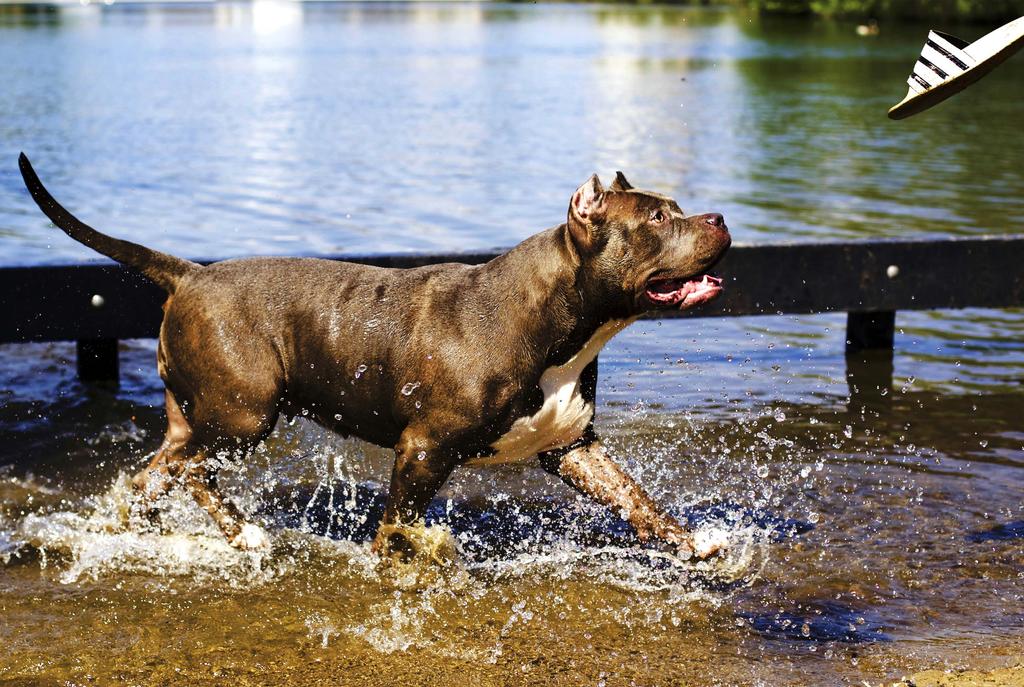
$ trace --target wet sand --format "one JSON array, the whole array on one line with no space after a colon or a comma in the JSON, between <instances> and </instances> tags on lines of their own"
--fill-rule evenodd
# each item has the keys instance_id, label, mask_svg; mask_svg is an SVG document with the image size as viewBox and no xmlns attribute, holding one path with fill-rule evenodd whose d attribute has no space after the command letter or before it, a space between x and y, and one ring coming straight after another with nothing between
<instances>
[{"instance_id":1,"label":"wet sand","mask_svg":"<svg viewBox=\"0 0 1024 687\"><path fill-rule=\"evenodd\" d=\"M1021 687L1024 683L1024 658L1018 657L1016 665L987 671L959 670L950 671L940 670L932 670L916 673L905 681L899 683L899 687Z\"/></svg>"}]
</instances>

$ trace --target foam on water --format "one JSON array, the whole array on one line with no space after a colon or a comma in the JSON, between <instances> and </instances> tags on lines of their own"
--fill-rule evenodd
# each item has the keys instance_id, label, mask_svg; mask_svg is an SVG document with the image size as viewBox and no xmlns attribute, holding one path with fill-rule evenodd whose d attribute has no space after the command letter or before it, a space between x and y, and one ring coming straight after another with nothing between
<instances>
[{"instance_id":1,"label":"foam on water","mask_svg":"<svg viewBox=\"0 0 1024 687\"><path fill-rule=\"evenodd\" d=\"M23 543L13 538L4 519L0 518L0 561L5 565L10 564L12 557L22 548Z\"/></svg>"},{"instance_id":2,"label":"foam on water","mask_svg":"<svg viewBox=\"0 0 1024 687\"><path fill-rule=\"evenodd\" d=\"M170 531L158 531L133 519L130 513L133 495L129 479L123 472L105 493L88 499L81 512L62 510L46 513L29 513L16 524L13 535L23 546L29 546L38 552L43 565L49 565L52 558L60 560L60 582L68 584L113 573L140 573L158 576L189 576L199 580L218 580L238 584L270 581L282 572L266 552L243 552L229 546L212 525L193 513L171 519L176 527ZM188 513L187 504L179 504L180 511Z\"/></svg>"},{"instance_id":3,"label":"foam on water","mask_svg":"<svg viewBox=\"0 0 1024 687\"><path fill-rule=\"evenodd\" d=\"M264 567L263 552L240 552L216 537L191 534L163 534L95 529L95 519L68 512L60 512L44 516L28 515L19 528L19 535L42 553L58 552L67 556L69 562L60 575L61 583L72 583L84 578L97 578L106 573L116 572L145 573L163 576L189 575L199 579L214 578L251 581L255 577L274 578L274 569Z\"/></svg>"},{"instance_id":4,"label":"foam on water","mask_svg":"<svg viewBox=\"0 0 1024 687\"><path fill-rule=\"evenodd\" d=\"M724 589L750 584L756 579L768 559L769 539L765 531L755 527L745 527L728 531L716 530L716 536L726 535L729 543L719 554L704 560L676 555L648 547L596 546L581 548L571 541L559 541L539 552L520 553L510 558L489 559L466 565L470 571L496 579L522 578L541 576L551 579L562 579L583 576L624 591L652 593L665 592L680 600L700 598L706 600L720 596Z\"/></svg>"}]
</instances>

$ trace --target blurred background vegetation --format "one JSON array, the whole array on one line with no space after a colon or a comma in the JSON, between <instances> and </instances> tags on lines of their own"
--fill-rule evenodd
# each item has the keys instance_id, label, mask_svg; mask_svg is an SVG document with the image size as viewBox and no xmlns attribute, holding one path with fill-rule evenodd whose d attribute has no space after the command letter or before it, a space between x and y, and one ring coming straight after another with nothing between
<instances>
[{"instance_id":1,"label":"blurred background vegetation","mask_svg":"<svg viewBox=\"0 0 1024 687\"><path fill-rule=\"evenodd\" d=\"M1024 0L698 0L702 4L734 4L745 5L765 13L818 15L836 17L867 19L935 19L980 22L1007 20L1024 15Z\"/></svg>"}]
</instances>

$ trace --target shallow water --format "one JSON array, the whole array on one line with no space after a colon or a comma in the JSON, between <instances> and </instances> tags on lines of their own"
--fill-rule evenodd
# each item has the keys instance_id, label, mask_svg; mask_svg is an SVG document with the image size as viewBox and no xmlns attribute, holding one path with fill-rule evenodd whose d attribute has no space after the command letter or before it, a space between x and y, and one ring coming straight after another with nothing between
<instances>
[{"instance_id":1,"label":"shallow water","mask_svg":"<svg viewBox=\"0 0 1024 687\"><path fill-rule=\"evenodd\" d=\"M120 389L86 387L74 380L72 344L5 346L0 352L0 677L16 683L243 684L825 684L873 682L932 666L990 666L1022 652L1024 480L1024 319L1017 310L899 314L893 387L849 395L841 315L642 322L617 337L601 357L598 426L617 457L668 507L700 526L727 530L733 544L723 561L697 565L639 546L624 526L534 469L463 470L432 507L431 521L448 529L458 552L451 565L379 570L367 550L390 460L388 452L331 436L302 421L282 427L250 463L229 473L228 490L270 530L275 548L264 556L231 551L187 498L173 493L157 529L128 520L125 480L159 444L163 419L152 341L124 342ZM1020 89L1021 65L1010 62L959 100L898 126L885 119L920 44L923 27L885 28L878 39L858 39L849 25L767 22L732 12L591 6L283 5L259 1L250 5L87 8L56 13L0 13L0 54L12 75L0 104L0 159L27 150L63 201L99 226L186 255L368 252L505 246L560 219L569 193L589 172L623 169L639 184L678 194L687 210L722 210L744 241L1015 231L1023 212L1021 104L1000 95ZM88 252L48 229L22 192L13 165L0 168L0 243L6 263L86 260Z\"/></svg>"},{"instance_id":2,"label":"shallow water","mask_svg":"<svg viewBox=\"0 0 1024 687\"><path fill-rule=\"evenodd\" d=\"M640 547L622 524L582 502L537 470L461 470L434 504L430 519L449 528L459 551L452 566L378 571L367 545L381 508L389 457L385 451L330 436L301 420L284 425L250 464L229 475L228 490L273 533L274 548L269 555L242 554L226 547L206 518L180 494L172 495L161 529L125 528L126 477L158 443L162 419L152 375L130 376L120 392L81 388L60 361L71 352L63 345L17 347L24 357L2 364L5 386L14 386L13 371L49 381L52 396L6 403L0 526L6 565L0 574L0 599L4 612L4 677L186 683L203 678L295 685L345 675L344 684L478 680L487 685L534 682L631 684L817 684L887 678L930 666L994 665L1019 651L1024 564L1020 551L1020 483L1024 460L1017 393L968 395L902 386L864 403L824 389L811 401L796 400L780 383L780 400L769 404L742 396L716 408L654 408L670 387L687 378L730 389L705 373L672 369L632 391L634 403L622 404L632 352L629 338L615 343L602 384L601 430L613 450L661 501L699 526L728 530L733 545L724 561L698 566ZM131 342L124 352L129 367L144 367L152 357L151 342Z\"/></svg>"}]
</instances>

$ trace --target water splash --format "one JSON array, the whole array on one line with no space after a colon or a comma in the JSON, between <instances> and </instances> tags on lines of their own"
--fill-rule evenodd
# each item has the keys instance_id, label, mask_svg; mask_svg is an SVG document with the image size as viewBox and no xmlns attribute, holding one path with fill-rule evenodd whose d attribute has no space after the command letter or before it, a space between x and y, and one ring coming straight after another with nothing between
<instances>
[{"instance_id":1,"label":"water splash","mask_svg":"<svg viewBox=\"0 0 1024 687\"><path fill-rule=\"evenodd\" d=\"M711 432L693 417L666 431L658 430L655 414L647 420L656 430L631 442L627 451L643 453L644 462L622 461L679 517L707 536L725 535L730 543L722 555L706 561L687 560L639 542L629 526L602 508L530 482L542 472L464 471L429 511L424 532L438 534L452 554L428 556L410 566L384 565L369 549L387 497L379 480L386 479L391 454L337 439L301 420L281 426L271 441L243 466L222 461L222 485L244 512L250 513L272 534L273 548L268 552L238 552L227 545L206 514L183 492L175 489L160 503L159 527L131 519L132 487L122 474L104 493L50 506L9 522L10 538L37 556L60 584L96 583L136 576L155 588L244 589L259 593L308 585L320 595L353 594L346 611L306 609L298 625L318 645L357 640L382 653L420 649L482 663L500 662L519 633L531 634L545 623L560 623L559 614L591 613L619 626L646 628L676 625L702 608L718 608L762 577L776 543L806 531L811 525L775 513L794 483L800 487L816 476L800 449L773 427L774 408L733 425L731 432ZM720 479L712 489L686 472L696 452L698 469L713 467ZM798 512L800 503L787 503L784 513ZM468 644L461 635L470 629L477 634ZM767 478L759 474L762 465L771 467Z\"/></svg>"},{"instance_id":2,"label":"water splash","mask_svg":"<svg viewBox=\"0 0 1024 687\"><path fill-rule=\"evenodd\" d=\"M173 492L161 505L165 508L165 526L174 526L172 531L162 532L133 520L130 514L134 496L129 478L123 472L106 492L89 500L83 512L63 511L27 515L17 524L16 535L18 540L38 551L45 566L50 559L61 562L59 577L61 583L70 584L83 579L94 579L114 573L141 573L161 577L187 576L200 582L215 580L240 585L269 582L281 573L264 552L243 552L230 547L216 528L195 513L183 494Z\"/></svg>"}]
</instances>

